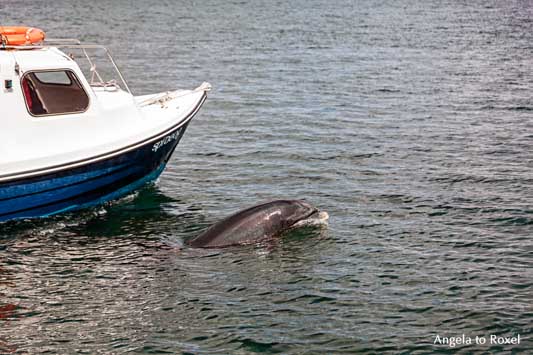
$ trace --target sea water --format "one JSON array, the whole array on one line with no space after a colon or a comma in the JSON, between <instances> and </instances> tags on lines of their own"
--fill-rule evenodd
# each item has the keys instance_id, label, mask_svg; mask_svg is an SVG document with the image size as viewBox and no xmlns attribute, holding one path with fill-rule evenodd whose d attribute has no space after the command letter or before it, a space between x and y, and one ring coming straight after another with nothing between
<instances>
[{"instance_id":1,"label":"sea water","mask_svg":"<svg viewBox=\"0 0 533 355\"><path fill-rule=\"evenodd\" d=\"M205 105L190 126L157 186L148 186L131 198L96 209L35 221L0 224L0 353L35 354L254 354L348 354L509 353L532 349L533 299L533 120L533 7L523 1L277 1L255 0L225 1L23 1L0 1L0 24L42 27L50 38L67 37L108 45L135 95L194 87L207 80L214 86ZM219 219L258 202L280 198L304 199L330 214L329 229L297 231L272 244L206 251L183 248L183 243Z\"/></svg>"}]
</instances>

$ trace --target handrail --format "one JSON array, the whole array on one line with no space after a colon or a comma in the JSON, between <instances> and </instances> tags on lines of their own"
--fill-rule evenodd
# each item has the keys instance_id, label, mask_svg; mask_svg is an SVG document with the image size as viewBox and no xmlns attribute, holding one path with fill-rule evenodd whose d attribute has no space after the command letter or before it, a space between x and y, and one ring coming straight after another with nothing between
<instances>
[{"instance_id":1,"label":"handrail","mask_svg":"<svg viewBox=\"0 0 533 355\"><path fill-rule=\"evenodd\" d=\"M72 44L41 45L26 45L18 46L6 45L1 47L0 49L23 50L39 49L58 48L70 48L83 49L86 56L90 63L92 62L85 51L85 49L99 49L104 50L118 74L120 79L129 93L132 94L132 93L128 85L112 56L109 50L105 46L96 44L81 44L80 40L72 39L55 39L55 41L76 41L76 43Z\"/></svg>"},{"instance_id":2,"label":"handrail","mask_svg":"<svg viewBox=\"0 0 533 355\"><path fill-rule=\"evenodd\" d=\"M80 45L82 44L80 40L79 39L71 38L46 38L44 41L44 43L61 43L65 44L66 43L71 43Z\"/></svg>"},{"instance_id":3,"label":"handrail","mask_svg":"<svg viewBox=\"0 0 533 355\"><path fill-rule=\"evenodd\" d=\"M90 44L78 44L74 43L72 44L64 43L65 44L42 45L44 44L34 45L16 45L18 46L11 45L7 45L1 48L9 49L24 50L38 49L55 48L75 48L98 49L106 49L106 47L102 45L89 43Z\"/></svg>"},{"instance_id":4,"label":"handrail","mask_svg":"<svg viewBox=\"0 0 533 355\"><path fill-rule=\"evenodd\" d=\"M70 44L75 45L78 50L82 44L79 39L71 38L50 38L44 40L44 44L45 43L50 46L54 43L59 44ZM92 75L91 78L91 85L93 85L95 75L99 79L102 84L103 80L97 71L92 69L96 67L85 49L81 48L91 68ZM126 88L129 90L124 80L122 80ZM120 76L120 72L118 69L117 71Z\"/></svg>"}]
</instances>

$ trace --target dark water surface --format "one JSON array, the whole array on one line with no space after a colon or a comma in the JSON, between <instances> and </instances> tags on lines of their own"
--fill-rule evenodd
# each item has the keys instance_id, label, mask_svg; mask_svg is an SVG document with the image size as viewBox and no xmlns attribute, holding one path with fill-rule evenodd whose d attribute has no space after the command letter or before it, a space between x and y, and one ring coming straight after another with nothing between
<instances>
[{"instance_id":1,"label":"dark water surface","mask_svg":"<svg viewBox=\"0 0 533 355\"><path fill-rule=\"evenodd\" d=\"M533 122L533 3L526 1L272 1L1 1L0 23L27 24L45 29L50 37L75 37L109 46L137 94L194 87L206 79L215 86L199 117L193 122L160 182L117 204L90 211L30 222L0 224L0 353L31 354L254 354L328 354L529 353L533 347ZM260 201L277 198L304 198L331 214L329 231L300 231L272 245L206 251L181 248L183 241L229 213ZM434 344L435 337L487 337L487 343L450 346ZM521 335L520 345L490 345L490 334L508 337Z\"/></svg>"}]
</instances>

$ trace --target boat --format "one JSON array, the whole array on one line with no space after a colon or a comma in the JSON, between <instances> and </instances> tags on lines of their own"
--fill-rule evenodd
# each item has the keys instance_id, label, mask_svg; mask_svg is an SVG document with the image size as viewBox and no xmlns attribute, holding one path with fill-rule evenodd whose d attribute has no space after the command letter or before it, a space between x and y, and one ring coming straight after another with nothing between
<instances>
[{"instance_id":1,"label":"boat","mask_svg":"<svg viewBox=\"0 0 533 355\"><path fill-rule=\"evenodd\" d=\"M43 31L25 27L0 27L0 221L45 217L57 214L101 205L129 194L159 177L184 134L189 124L201 108L212 85L205 83L192 90L177 90L146 95L133 95L110 52L104 45L84 44L76 39L46 39ZM110 80L101 73L95 59L106 58L115 76ZM87 63L88 71L82 68L81 62ZM100 53L97 57L92 52Z\"/></svg>"}]
</instances>

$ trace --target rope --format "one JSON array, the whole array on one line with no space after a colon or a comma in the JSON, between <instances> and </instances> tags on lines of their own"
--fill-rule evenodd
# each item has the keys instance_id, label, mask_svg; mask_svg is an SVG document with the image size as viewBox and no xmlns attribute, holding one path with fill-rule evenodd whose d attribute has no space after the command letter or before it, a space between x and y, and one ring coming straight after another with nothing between
<instances>
[{"instance_id":1,"label":"rope","mask_svg":"<svg viewBox=\"0 0 533 355\"><path fill-rule=\"evenodd\" d=\"M4 50L7 43L7 36L4 36L3 31L4 33L4 26L0 26L0 45L2 46L2 50L3 48Z\"/></svg>"},{"instance_id":2,"label":"rope","mask_svg":"<svg viewBox=\"0 0 533 355\"><path fill-rule=\"evenodd\" d=\"M26 41L25 45L31 44L30 39L30 33L35 29L33 28L28 28L28 30L26 32L25 37Z\"/></svg>"}]
</instances>

